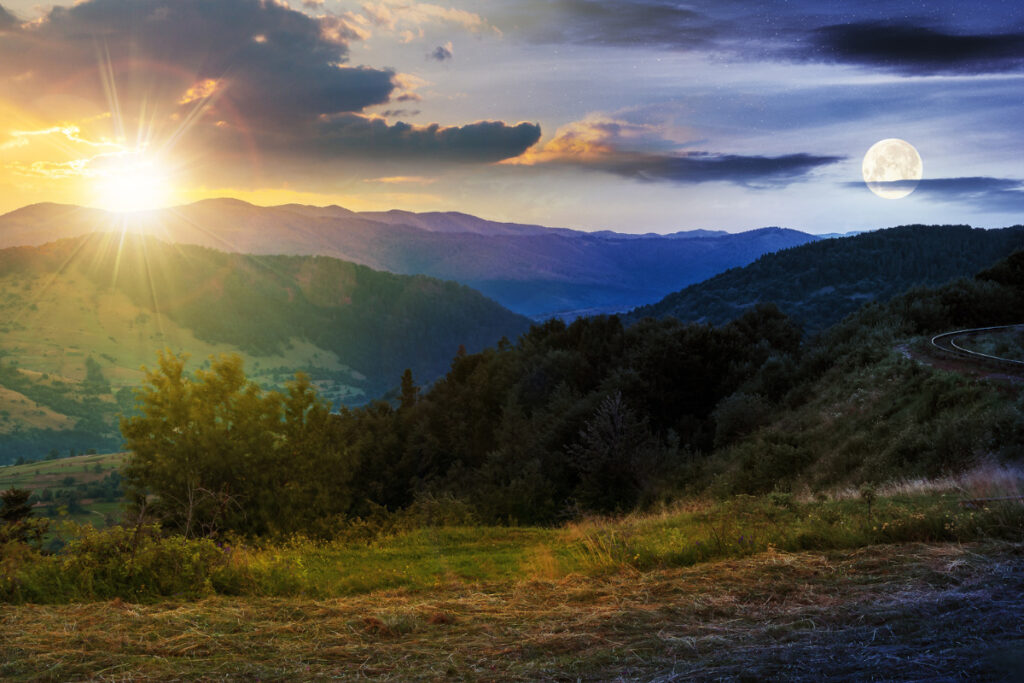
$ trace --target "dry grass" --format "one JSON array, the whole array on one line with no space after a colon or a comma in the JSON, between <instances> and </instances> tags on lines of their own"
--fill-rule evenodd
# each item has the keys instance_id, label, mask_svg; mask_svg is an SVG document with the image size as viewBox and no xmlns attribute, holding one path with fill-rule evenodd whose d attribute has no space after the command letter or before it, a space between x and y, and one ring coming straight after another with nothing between
<instances>
[{"instance_id":1,"label":"dry grass","mask_svg":"<svg viewBox=\"0 0 1024 683\"><path fill-rule=\"evenodd\" d=\"M965 499L998 498L1024 496L1024 469L1020 465L995 463L984 463L962 473L939 478L919 478L898 480L878 487L876 494L880 497L913 496L930 496L948 494L957 495ZM852 486L828 492L828 497L833 500L845 500L861 498L858 488ZM797 498L806 502L815 498L808 490Z\"/></svg>"},{"instance_id":2,"label":"dry grass","mask_svg":"<svg viewBox=\"0 0 1024 683\"><path fill-rule=\"evenodd\" d=\"M981 545L895 545L829 553L768 553L688 568L645 572L626 570L598 578L573 575L559 579L491 584L453 583L424 591L394 590L332 600L214 598L202 601L135 605L119 601L63 606L5 606L0 617L0 679L9 680L301 680L334 678L405 681L428 680L827 680L1004 680L1024 668L1024 544L992 543Z\"/></svg>"}]
</instances>

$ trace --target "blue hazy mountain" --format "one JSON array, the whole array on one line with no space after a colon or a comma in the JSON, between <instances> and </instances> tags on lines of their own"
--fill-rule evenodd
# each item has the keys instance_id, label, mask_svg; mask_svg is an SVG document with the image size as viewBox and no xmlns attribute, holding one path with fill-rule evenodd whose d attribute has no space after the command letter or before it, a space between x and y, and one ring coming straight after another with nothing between
<instances>
[{"instance_id":1,"label":"blue hazy mountain","mask_svg":"<svg viewBox=\"0 0 1024 683\"><path fill-rule=\"evenodd\" d=\"M398 274L422 274L467 284L515 312L537 318L559 315L572 318L581 313L625 311L731 268L748 264L761 255L816 240L816 236L781 228L764 228L736 234L704 230L685 231L667 235L594 232L490 221L457 212L414 213L399 211L357 213L338 206L318 207L295 205L259 207L236 200L216 199L164 210L118 216L98 210L51 204L32 205L0 217L0 247L40 244L97 230L123 229L148 234L170 242L206 246L227 251L256 254L325 255Z\"/></svg>"}]
</instances>

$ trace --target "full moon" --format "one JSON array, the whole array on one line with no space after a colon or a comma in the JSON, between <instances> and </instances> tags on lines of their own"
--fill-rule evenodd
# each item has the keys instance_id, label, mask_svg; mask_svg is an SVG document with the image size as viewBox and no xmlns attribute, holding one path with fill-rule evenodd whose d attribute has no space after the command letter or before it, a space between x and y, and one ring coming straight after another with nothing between
<instances>
[{"instance_id":1,"label":"full moon","mask_svg":"<svg viewBox=\"0 0 1024 683\"><path fill-rule=\"evenodd\" d=\"M864 158L862 166L863 178L868 187L874 194L887 199L900 199L912 193L923 175L923 166L921 158L913 145L901 139L889 138L880 141L871 146Z\"/></svg>"}]
</instances>

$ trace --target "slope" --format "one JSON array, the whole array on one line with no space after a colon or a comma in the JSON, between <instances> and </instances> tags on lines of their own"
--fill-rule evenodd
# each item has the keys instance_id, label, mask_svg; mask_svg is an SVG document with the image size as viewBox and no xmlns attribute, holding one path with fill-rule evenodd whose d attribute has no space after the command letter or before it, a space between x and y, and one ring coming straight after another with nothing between
<instances>
[{"instance_id":1,"label":"slope","mask_svg":"<svg viewBox=\"0 0 1024 683\"><path fill-rule=\"evenodd\" d=\"M254 379L266 386L278 386L298 369L310 373L322 393L337 403L363 401L395 385L407 366L422 383L442 375L461 345L472 351L525 331L529 322L462 285L419 276L399 276L326 257L247 256L198 247L166 244L150 237L99 233L46 245L0 250L0 402L0 458L42 454L53 448L110 448L119 445L113 427L117 412L131 406L129 387L139 385L141 364L153 365L155 350L165 347L189 353L199 362L215 353L241 352Z\"/></svg>"},{"instance_id":2,"label":"slope","mask_svg":"<svg viewBox=\"0 0 1024 683\"><path fill-rule=\"evenodd\" d=\"M1024 246L1024 226L993 230L973 229L967 226L915 226L892 228L841 239L829 239L765 255L746 267L732 269L668 296L658 302L632 310L624 319L631 322L644 318L673 316L681 320L721 324L736 317L759 302L772 302L809 332L817 332L840 320L868 301L884 302L913 286L936 286L958 277L969 276Z\"/></svg>"}]
</instances>

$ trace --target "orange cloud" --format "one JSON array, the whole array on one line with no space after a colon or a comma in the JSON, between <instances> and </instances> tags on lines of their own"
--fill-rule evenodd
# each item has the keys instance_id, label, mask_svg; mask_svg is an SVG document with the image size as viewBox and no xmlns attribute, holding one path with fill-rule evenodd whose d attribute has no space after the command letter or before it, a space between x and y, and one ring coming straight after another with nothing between
<instances>
[{"instance_id":1,"label":"orange cloud","mask_svg":"<svg viewBox=\"0 0 1024 683\"><path fill-rule=\"evenodd\" d=\"M579 121L573 122L558 129L552 139L543 145L528 150L521 156L501 162L505 164L530 165L555 161L572 160L579 162L595 161L618 153L623 143L632 140L637 141L643 138L652 136L657 130L652 126L632 123L600 115L593 115Z\"/></svg>"},{"instance_id":2,"label":"orange cloud","mask_svg":"<svg viewBox=\"0 0 1024 683\"><path fill-rule=\"evenodd\" d=\"M207 78L191 86L178 101L178 105L186 105L197 101L206 99L211 97L223 88L224 80L220 79Z\"/></svg>"},{"instance_id":3,"label":"orange cloud","mask_svg":"<svg viewBox=\"0 0 1024 683\"><path fill-rule=\"evenodd\" d=\"M383 177L367 179L366 182L371 182L387 184L410 184L427 185L432 184L437 181L437 178L433 178L422 176L391 176L389 177Z\"/></svg>"}]
</instances>

